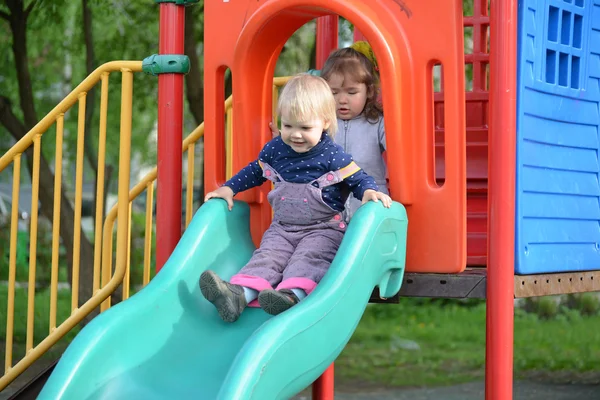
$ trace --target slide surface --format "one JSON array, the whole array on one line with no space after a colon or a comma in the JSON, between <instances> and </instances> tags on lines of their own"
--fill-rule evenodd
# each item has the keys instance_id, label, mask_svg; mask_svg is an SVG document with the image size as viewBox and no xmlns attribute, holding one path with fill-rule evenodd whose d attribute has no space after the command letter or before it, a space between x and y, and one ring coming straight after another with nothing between
<instances>
[{"instance_id":1,"label":"slide surface","mask_svg":"<svg viewBox=\"0 0 600 400\"><path fill-rule=\"evenodd\" d=\"M255 248L250 238L248 205L237 201L231 213L223 200L211 200L200 208L168 261L159 274L139 293L101 314L87 325L70 344L40 394L39 399L145 399L269 400L289 398L311 384L336 358L347 343L361 318L374 287L379 286L382 297L391 297L399 291L404 273L406 246L407 219L404 207L396 202L387 210L379 203L368 203L357 211L329 271L312 294L295 307L273 318L258 308L247 308L238 321L232 324L223 322L212 305L201 296L198 283L199 275L209 267L225 278L232 276L247 262Z\"/></svg>"}]
</instances>

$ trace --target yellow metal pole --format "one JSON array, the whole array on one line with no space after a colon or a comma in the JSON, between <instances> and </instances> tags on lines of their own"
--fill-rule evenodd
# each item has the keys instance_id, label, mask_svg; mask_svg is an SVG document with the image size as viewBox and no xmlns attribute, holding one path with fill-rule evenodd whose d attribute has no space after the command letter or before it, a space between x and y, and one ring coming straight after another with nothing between
<instances>
[{"instance_id":1,"label":"yellow metal pole","mask_svg":"<svg viewBox=\"0 0 600 400\"><path fill-rule=\"evenodd\" d=\"M74 211L74 225L72 273L72 284L71 286L72 292L71 312L75 311L78 307L80 260L81 236L81 217L82 195L83 168L84 152L84 148L86 97L86 93L81 93L79 97L78 122L77 147L76 164L75 198Z\"/></svg>"},{"instance_id":2,"label":"yellow metal pole","mask_svg":"<svg viewBox=\"0 0 600 400\"><path fill-rule=\"evenodd\" d=\"M99 290L100 284L100 272L102 249L102 231L104 200L104 185L106 142L106 134L108 106L108 91L109 73L106 72L101 75L101 90L100 113L99 133L98 156L98 169L97 176L95 225L94 244L94 260L93 283L93 291L94 295Z\"/></svg>"},{"instance_id":3,"label":"yellow metal pole","mask_svg":"<svg viewBox=\"0 0 600 400\"><path fill-rule=\"evenodd\" d=\"M127 262L125 275L123 283L122 299L125 300L129 298L130 292L130 286L131 264L131 233L132 219L131 221L132 213L132 204L133 203L129 202L129 212L128 214L129 220L127 236Z\"/></svg>"},{"instance_id":4,"label":"yellow metal pole","mask_svg":"<svg viewBox=\"0 0 600 400\"><path fill-rule=\"evenodd\" d=\"M274 84L272 90L272 122L275 128L278 129L277 122L277 109L279 93L279 88L278 86Z\"/></svg>"},{"instance_id":5,"label":"yellow metal pole","mask_svg":"<svg viewBox=\"0 0 600 400\"><path fill-rule=\"evenodd\" d=\"M204 123L202 123L196 127L183 141L182 147L182 151L186 151L186 150L191 143L194 143L200 139L204 134ZM227 101L224 103L227 104Z\"/></svg>"},{"instance_id":6,"label":"yellow metal pole","mask_svg":"<svg viewBox=\"0 0 600 400\"><path fill-rule=\"evenodd\" d=\"M193 213L193 206L194 184L193 186L194 178L194 166L195 148L195 144L191 143L188 148L188 160L187 183L186 206L186 229L191 221Z\"/></svg>"},{"instance_id":7,"label":"yellow metal pole","mask_svg":"<svg viewBox=\"0 0 600 400\"><path fill-rule=\"evenodd\" d=\"M5 372L11 369L12 365L13 338L14 320L14 303L15 291L16 269L17 238L18 230L19 208L20 175L21 159L21 153L14 156L12 196L11 225L10 230L10 250L9 263L8 286L7 316L6 335Z\"/></svg>"},{"instance_id":8,"label":"yellow metal pole","mask_svg":"<svg viewBox=\"0 0 600 400\"><path fill-rule=\"evenodd\" d=\"M41 139L41 135L37 135L34 139L34 150L33 161L31 207L30 234L29 259L29 274L28 297L27 327L26 342L26 352L28 352L33 348L35 307L36 264L37 246L38 220L39 175Z\"/></svg>"},{"instance_id":9,"label":"yellow metal pole","mask_svg":"<svg viewBox=\"0 0 600 400\"><path fill-rule=\"evenodd\" d=\"M50 287L50 306L49 333L51 334L56 327L58 276L59 250L60 240L60 219L61 197L62 163L64 120L64 114L60 114L57 119L56 124L56 135L55 166L54 197L53 220L52 247L51 282Z\"/></svg>"},{"instance_id":10,"label":"yellow metal pole","mask_svg":"<svg viewBox=\"0 0 600 400\"><path fill-rule=\"evenodd\" d=\"M117 245L116 270L126 268L127 258L127 238L129 223L129 190L130 168L130 157L131 135L132 115L133 75L131 70L123 68L122 73L121 112L120 131L119 177L118 184L118 198L117 207L118 211L117 228Z\"/></svg>"},{"instance_id":11,"label":"yellow metal pole","mask_svg":"<svg viewBox=\"0 0 600 400\"><path fill-rule=\"evenodd\" d=\"M116 210L113 216L109 214L104 222L103 235L102 258L102 288L108 285L112 277L113 237L114 222L116 218ZM109 295L101 304L101 313L111 307L111 299Z\"/></svg>"},{"instance_id":12,"label":"yellow metal pole","mask_svg":"<svg viewBox=\"0 0 600 400\"><path fill-rule=\"evenodd\" d=\"M232 133L233 123L233 110L231 105L230 107L226 108L226 136L225 134L226 142L226 179L230 179L232 177L233 165L232 154L233 156L233 137Z\"/></svg>"},{"instance_id":13,"label":"yellow metal pole","mask_svg":"<svg viewBox=\"0 0 600 400\"><path fill-rule=\"evenodd\" d=\"M150 279L150 271L152 252L151 254L152 246L152 242L153 212L152 214L153 206L153 194L154 186L152 182L147 184L147 192L146 215L144 256L143 284L144 287L149 283Z\"/></svg>"},{"instance_id":14,"label":"yellow metal pole","mask_svg":"<svg viewBox=\"0 0 600 400\"><path fill-rule=\"evenodd\" d=\"M287 76L285 77L274 77L273 81L273 85L279 87L281 87L285 85L291 78L291 76Z\"/></svg>"}]
</instances>

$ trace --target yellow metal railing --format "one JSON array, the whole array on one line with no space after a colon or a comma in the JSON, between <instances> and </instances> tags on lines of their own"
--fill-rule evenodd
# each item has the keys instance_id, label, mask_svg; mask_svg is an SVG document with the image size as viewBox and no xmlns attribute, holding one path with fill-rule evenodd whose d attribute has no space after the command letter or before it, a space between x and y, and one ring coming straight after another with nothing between
<instances>
[{"instance_id":1,"label":"yellow metal railing","mask_svg":"<svg viewBox=\"0 0 600 400\"><path fill-rule=\"evenodd\" d=\"M102 312L111 306L111 295L123 282L123 301L130 296L132 202L146 190L142 287L150 282L153 232L154 183L157 177L157 168L154 169L129 191L129 169L131 118L131 72L141 71L141 62L111 62L100 67L87 78L30 132L0 159L0 172L13 160L15 166L11 228L10 266L8 303L10 326L7 321L6 366L5 374L0 380L0 391L5 387L79 322L100 304ZM81 116L85 114L85 95L96 83L101 80L100 118L96 199L95 235L94 252L93 295L81 308L77 309L78 268L79 256L74 254L72 290L72 315L56 329L56 314L58 275L60 198L62 161L62 143L65 112L79 100L79 107L75 210L81 210L81 176L80 170L83 166L83 126ZM33 142L34 148L34 170L32 182L32 204L37 205L37 186L39 182L39 150L41 136L55 120L57 128L55 157L54 212L51 285L50 333L39 345L32 349L33 337L35 282L35 240L37 229L37 207L32 206L28 302L27 355L10 369L12 349L12 322L14 318L14 298L16 251L16 232L18 213L18 187L21 155ZM108 85L108 74L120 70L123 74L123 89L121 109L121 151L119 163L119 177L118 202L107 214L103 224L102 219L103 202ZM185 138L182 144L182 152L187 152L186 204L185 227L189 225L193 215L195 145L204 134L203 122ZM231 95L225 102L226 133L226 169L228 178L232 176L232 142L233 103ZM280 77L273 80L273 116L275 112L280 87L288 81L289 77ZM115 220L117 220L117 246L116 267L113 274L113 237ZM80 211L76 211L75 226L79 227L81 223ZM76 236L76 247L80 238Z\"/></svg>"},{"instance_id":2,"label":"yellow metal railing","mask_svg":"<svg viewBox=\"0 0 600 400\"><path fill-rule=\"evenodd\" d=\"M132 202L147 189L145 217L145 229L143 275L143 287L150 281L151 251L153 224L153 208L154 186L157 176L157 167L147 174L138 184L131 189L128 200L129 210L131 210ZM187 184L186 211L186 228L191 220L193 212L194 154L196 142L204 135L204 124L202 123L189 135L184 139L182 147L183 152L188 152L188 169ZM117 211L118 203L107 214L105 225L103 243L102 270L103 286L110 278L112 267L112 255L113 227L118 214ZM123 298L126 299L129 295L129 282L124 282L123 293ZM110 298L107 298L102 305L102 312L110 307ZM126 269L130 271L130 257L128 257ZM231 97L227 100L231 105ZM132 241L128 236L128 244Z\"/></svg>"},{"instance_id":3,"label":"yellow metal railing","mask_svg":"<svg viewBox=\"0 0 600 400\"><path fill-rule=\"evenodd\" d=\"M119 286L125 274L127 247L123 245L128 229L128 203L132 115L133 73L142 70L142 61L117 61L104 64L92 73L5 154L0 159L0 172L13 164L13 177L7 310L5 366L5 373L0 379L0 391L5 387L93 310ZM92 296L79 309L79 276L81 241L81 215L83 168L83 145L85 130L86 95L98 82L102 81L99 157L98 211L102 209L103 180L108 88L108 77L111 72L120 72L122 77L121 90L120 149L118 183L118 210L119 220L117 232L117 257L115 275L99 290L95 290ZM34 346L34 331L36 267L41 141L44 135L54 123L56 127L56 141L52 238L52 259L51 263L49 333L38 345ZM65 113L73 107L78 102L75 205L74 210L74 221L71 315L56 327L58 281L58 270L60 235L60 223L64 122ZM21 164L22 154L33 146L32 188L30 234L30 247L27 316L26 355L13 366L13 343L17 242ZM102 231L102 214L97 213L95 230L97 234ZM99 265L99 259L95 257L94 282L97 288ZM95 250L99 255L100 241L96 240Z\"/></svg>"}]
</instances>

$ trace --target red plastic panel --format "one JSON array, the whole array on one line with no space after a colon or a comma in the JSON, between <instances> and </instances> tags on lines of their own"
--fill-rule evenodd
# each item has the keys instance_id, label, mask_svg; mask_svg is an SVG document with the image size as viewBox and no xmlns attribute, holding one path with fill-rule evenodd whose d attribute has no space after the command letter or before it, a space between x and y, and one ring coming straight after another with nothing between
<instances>
[{"instance_id":1,"label":"red plastic panel","mask_svg":"<svg viewBox=\"0 0 600 400\"><path fill-rule=\"evenodd\" d=\"M397 0L248 0L227 2L206 2L205 7L205 172L206 190L211 190L224 181L222 81L225 68L230 67L233 75L234 111L233 165L235 171L253 160L269 137L268 122L272 120L272 77L279 52L290 35L306 22L323 15L338 14L351 21L372 45L380 66L382 86L394 90L383 90L388 146L387 156L391 191L395 199L406 206L410 222L408 238L407 271L450 273L463 271L466 264L466 215L465 116L462 19L462 0L433 0L408 4ZM447 100L444 123L446 168L443 188L435 183L431 66L437 62L443 63L447 80L444 95ZM257 242L270 222L271 211L265 197L268 185L238 195L251 206L253 239Z\"/></svg>"},{"instance_id":2,"label":"red plastic panel","mask_svg":"<svg viewBox=\"0 0 600 400\"><path fill-rule=\"evenodd\" d=\"M487 218L488 158L488 113L489 86L487 73L489 63L488 40L489 18L487 11L487 0L474 0L473 7L473 15L464 17L464 28L472 31L472 53L465 54L465 65L472 69L472 90L465 91L466 109L466 142L467 150L466 154L467 176L467 265L472 266L485 266L487 253ZM444 166L444 92L435 93L436 161L436 177L439 184L443 184L445 175Z\"/></svg>"}]
</instances>

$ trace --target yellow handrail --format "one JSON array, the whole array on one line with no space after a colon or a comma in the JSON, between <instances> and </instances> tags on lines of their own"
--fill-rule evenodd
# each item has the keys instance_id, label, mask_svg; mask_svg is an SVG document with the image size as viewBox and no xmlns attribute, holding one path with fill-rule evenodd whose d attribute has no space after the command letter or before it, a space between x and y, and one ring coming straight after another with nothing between
<instances>
[{"instance_id":1,"label":"yellow handrail","mask_svg":"<svg viewBox=\"0 0 600 400\"><path fill-rule=\"evenodd\" d=\"M118 72L124 70L129 70L133 72L141 72L142 61L114 61L103 64L99 67L87 77L52 110L39 122L22 138L0 158L0 173L11 163L15 155L24 153L30 146L33 142L33 138L38 134L43 134L56 120L60 114L63 114L71 108L77 101L80 93L87 92L94 87L104 73Z\"/></svg>"},{"instance_id":2,"label":"yellow handrail","mask_svg":"<svg viewBox=\"0 0 600 400\"><path fill-rule=\"evenodd\" d=\"M62 113L57 116L56 141L55 168L54 201L53 217L52 248L51 278L50 293L50 308L49 333L51 334L56 327L57 290L58 284L58 273L59 251L61 194L62 166L62 150L64 127L64 114Z\"/></svg>"},{"instance_id":3,"label":"yellow handrail","mask_svg":"<svg viewBox=\"0 0 600 400\"><path fill-rule=\"evenodd\" d=\"M142 68L142 61L114 61L102 65L85 79L19 141L0 158L0 172L13 162L13 196L11 226L7 320L5 368L5 374L0 379L0 391L14 379L91 312L121 284L126 270L127 249L126 242L129 222L128 213L128 196L129 188L132 112L133 88L133 72L140 72ZM78 272L80 240L79 234L81 225L81 186L83 162L83 152L85 101L86 94L99 80L103 79L102 104L106 103L105 78L112 72L120 72L122 76L119 171L118 178L118 202L117 257L115 274L103 288L94 293L91 298L78 309ZM35 289L35 252L37 237L37 215L39 182L40 146L41 137L56 122L56 168L55 169L53 231L51 281L50 334L33 348L33 324ZM56 328L56 307L58 279L58 257L59 247L62 158L62 143L64 124L64 114L77 102L79 103L78 140L75 205L75 225L72 294L72 314ZM18 214L21 155L32 145L34 146L32 180L32 214L30 234L30 267L28 295L27 353L16 365L12 366L15 280L16 274L16 245Z\"/></svg>"},{"instance_id":4,"label":"yellow handrail","mask_svg":"<svg viewBox=\"0 0 600 400\"><path fill-rule=\"evenodd\" d=\"M10 241L9 272L8 287L7 318L6 342L5 365L5 371L11 367L12 357L13 323L14 323L14 298L15 288L16 266L16 251L17 245L16 241L17 237L19 190L18 189L20 181L21 154L14 155L13 185L11 218ZM17 190L13 190L16 186Z\"/></svg>"}]
</instances>

